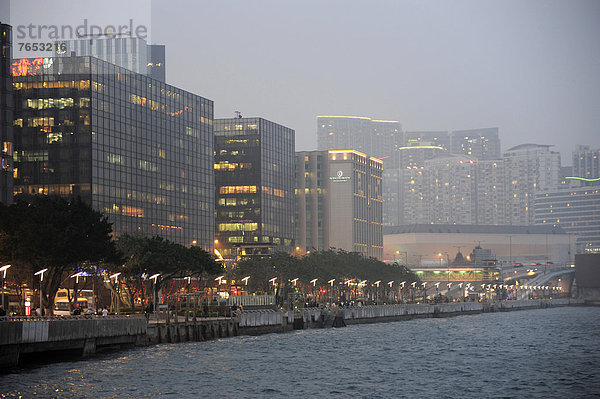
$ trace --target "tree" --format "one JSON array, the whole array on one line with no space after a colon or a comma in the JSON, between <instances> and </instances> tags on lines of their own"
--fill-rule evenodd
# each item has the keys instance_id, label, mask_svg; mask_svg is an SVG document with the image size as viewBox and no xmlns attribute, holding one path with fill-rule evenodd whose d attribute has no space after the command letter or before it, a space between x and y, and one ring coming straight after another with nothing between
<instances>
[{"instance_id":1,"label":"tree","mask_svg":"<svg viewBox=\"0 0 600 399\"><path fill-rule=\"evenodd\" d=\"M118 256L111 238L112 228L106 217L93 209L79 198L68 200L53 196L26 196L17 196L11 206L0 205L0 258L7 260L30 275L41 269L48 268L43 280L43 308L52 309L56 293L64 280L84 262L118 261ZM34 284L35 278L29 282Z\"/></svg>"},{"instance_id":2,"label":"tree","mask_svg":"<svg viewBox=\"0 0 600 399\"><path fill-rule=\"evenodd\" d=\"M123 281L126 286L130 296L133 297L135 291L139 290L144 304L145 300L145 291L144 276L149 276L158 273L162 274L158 280L155 288L159 289L167 281L174 278L215 275L222 271L222 267L213 256L201 248L193 246L187 247L156 236L150 238L136 235L122 234L116 241L117 248L124 257L124 264L120 271L123 273Z\"/></svg>"}]
</instances>

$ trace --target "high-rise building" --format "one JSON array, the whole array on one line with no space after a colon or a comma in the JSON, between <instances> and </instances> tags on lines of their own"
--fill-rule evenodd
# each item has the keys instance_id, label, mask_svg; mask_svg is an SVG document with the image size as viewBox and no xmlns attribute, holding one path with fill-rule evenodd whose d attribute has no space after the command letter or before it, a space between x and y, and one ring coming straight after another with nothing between
<instances>
[{"instance_id":1,"label":"high-rise building","mask_svg":"<svg viewBox=\"0 0 600 399\"><path fill-rule=\"evenodd\" d=\"M450 149L450 139L449 135L447 131L408 131L404 133L404 146L410 147L421 146L430 146L441 147L448 150Z\"/></svg>"},{"instance_id":2,"label":"high-rise building","mask_svg":"<svg viewBox=\"0 0 600 399\"><path fill-rule=\"evenodd\" d=\"M0 59L0 203L9 204L12 202L13 194L13 135L14 105L13 100L11 65L12 47L12 26L0 23L0 46L1 50Z\"/></svg>"},{"instance_id":3,"label":"high-rise building","mask_svg":"<svg viewBox=\"0 0 600 399\"><path fill-rule=\"evenodd\" d=\"M592 252L600 253L600 185L573 188L568 187L537 193L535 197L535 225L551 225L560 227L565 231L573 236L573 241L576 245L577 253Z\"/></svg>"},{"instance_id":4,"label":"high-rise building","mask_svg":"<svg viewBox=\"0 0 600 399\"><path fill-rule=\"evenodd\" d=\"M165 45L148 45L148 56L147 71L147 75L155 79L162 81L166 81L166 64Z\"/></svg>"},{"instance_id":5,"label":"high-rise building","mask_svg":"<svg viewBox=\"0 0 600 399\"><path fill-rule=\"evenodd\" d=\"M351 148L366 153L379 158L391 155L395 149L401 146L403 141L402 131L400 122L391 120L378 120L367 117L349 116L317 116L317 128L318 150L334 150Z\"/></svg>"},{"instance_id":6,"label":"high-rise building","mask_svg":"<svg viewBox=\"0 0 600 399\"><path fill-rule=\"evenodd\" d=\"M56 46L55 53L55 57L69 57L74 53L78 56L92 56L140 74L147 75L153 78L165 82L165 49L164 45L148 45L145 39L137 37L117 37L105 38L91 37L84 39L60 41L66 46Z\"/></svg>"},{"instance_id":7,"label":"high-rise building","mask_svg":"<svg viewBox=\"0 0 600 399\"><path fill-rule=\"evenodd\" d=\"M560 166L560 154L550 150L550 145L524 144L512 148L504 153L504 160L506 200L507 207L506 211L507 225L534 225L534 199L536 193L551 191L557 188L559 184Z\"/></svg>"},{"instance_id":8,"label":"high-rise building","mask_svg":"<svg viewBox=\"0 0 600 399\"><path fill-rule=\"evenodd\" d=\"M477 188L476 184L477 162L472 159L455 155L432 159L425 162L425 177L428 184L429 208L429 222L437 224L477 224Z\"/></svg>"},{"instance_id":9,"label":"high-rise building","mask_svg":"<svg viewBox=\"0 0 600 399\"><path fill-rule=\"evenodd\" d=\"M212 251L214 237L213 102L199 96L93 57L75 56L54 58L16 59L12 64L15 93L15 193L59 195L67 197L77 196L108 216L116 233L139 233L145 235L158 235L184 245L197 245Z\"/></svg>"},{"instance_id":10,"label":"high-rise building","mask_svg":"<svg viewBox=\"0 0 600 399\"><path fill-rule=\"evenodd\" d=\"M443 147L424 145L419 146L401 147L390 156L384 160L384 211L383 215L384 225L391 226L419 223L429 223L428 211L429 187L424 175L425 161L447 154L447 150Z\"/></svg>"},{"instance_id":11,"label":"high-rise building","mask_svg":"<svg viewBox=\"0 0 600 399\"><path fill-rule=\"evenodd\" d=\"M482 129L459 130L452 132L450 136L450 151L454 154L461 155L480 160L492 160L499 159L501 155L500 138L499 140L498 128L480 128Z\"/></svg>"},{"instance_id":12,"label":"high-rise building","mask_svg":"<svg viewBox=\"0 0 600 399\"><path fill-rule=\"evenodd\" d=\"M301 252L334 248L360 253L366 256L381 259L383 250L382 215L383 210L382 181L383 161L353 150L322 151L300 152L296 154L297 214L297 244Z\"/></svg>"},{"instance_id":13,"label":"high-rise building","mask_svg":"<svg viewBox=\"0 0 600 399\"><path fill-rule=\"evenodd\" d=\"M482 225L505 225L507 219L505 166L502 159L496 160L477 160L476 171L477 216L475 224Z\"/></svg>"},{"instance_id":14,"label":"high-rise building","mask_svg":"<svg viewBox=\"0 0 600 399\"><path fill-rule=\"evenodd\" d=\"M600 185L600 180L595 180L600 178L600 149L592 149L588 146L578 145L572 156L573 164L573 177L578 177L586 180L581 180L584 185Z\"/></svg>"},{"instance_id":15,"label":"high-rise building","mask_svg":"<svg viewBox=\"0 0 600 399\"><path fill-rule=\"evenodd\" d=\"M234 259L239 256L255 254L267 254L273 251L281 251L292 252L295 244L295 197L294 193L295 171L295 131L289 128L262 118L215 119L215 150L214 163L216 187L216 228L217 248L225 259Z\"/></svg>"}]
</instances>

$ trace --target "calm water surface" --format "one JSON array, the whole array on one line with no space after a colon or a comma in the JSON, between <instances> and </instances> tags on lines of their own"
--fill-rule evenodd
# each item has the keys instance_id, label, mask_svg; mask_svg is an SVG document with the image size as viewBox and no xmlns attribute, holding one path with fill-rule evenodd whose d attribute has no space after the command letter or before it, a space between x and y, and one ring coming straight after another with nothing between
<instances>
[{"instance_id":1,"label":"calm water surface","mask_svg":"<svg viewBox=\"0 0 600 399\"><path fill-rule=\"evenodd\" d=\"M440 319L426 319L349 327L338 329L306 330L285 334L272 334L255 337L237 337L197 343L167 344L102 355L87 360L66 362L28 368L0 377L0 397L103 398L134 398L155 397L192 398L210 396L225 398L330 397L394 398L399 397L483 398L494 397L583 398L600 396L600 307L564 307L550 309L474 315Z\"/></svg>"}]
</instances>

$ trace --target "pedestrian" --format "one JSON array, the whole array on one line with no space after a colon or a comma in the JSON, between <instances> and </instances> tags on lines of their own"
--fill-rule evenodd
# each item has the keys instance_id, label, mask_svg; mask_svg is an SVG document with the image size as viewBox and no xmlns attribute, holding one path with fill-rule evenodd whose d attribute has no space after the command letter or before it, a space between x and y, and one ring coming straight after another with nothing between
<instances>
[{"instance_id":1,"label":"pedestrian","mask_svg":"<svg viewBox=\"0 0 600 399\"><path fill-rule=\"evenodd\" d=\"M104 307L102 311L102 316L104 317L108 315L108 309Z\"/></svg>"}]
</instances>

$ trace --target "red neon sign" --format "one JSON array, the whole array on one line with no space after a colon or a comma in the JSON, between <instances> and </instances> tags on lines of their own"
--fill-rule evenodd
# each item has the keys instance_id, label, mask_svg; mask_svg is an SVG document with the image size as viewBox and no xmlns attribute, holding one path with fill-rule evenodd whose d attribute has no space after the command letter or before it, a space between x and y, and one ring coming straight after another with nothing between
<instances>
[{"instance_id":1,"label":"red neon sign","mask_svg":"<svg viewBox=\"0 0 600 399\"><path fill-rule=\"evenodd\" d=\"M11 64L12 75L16 77L21 76L36 76L39 70L41 70L43 66L43 58L37 58L33 59L19 59L15 61Z\"/></svg>"}]
</instances>

